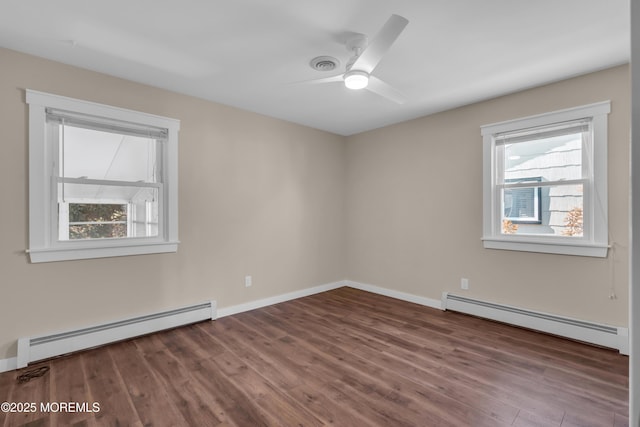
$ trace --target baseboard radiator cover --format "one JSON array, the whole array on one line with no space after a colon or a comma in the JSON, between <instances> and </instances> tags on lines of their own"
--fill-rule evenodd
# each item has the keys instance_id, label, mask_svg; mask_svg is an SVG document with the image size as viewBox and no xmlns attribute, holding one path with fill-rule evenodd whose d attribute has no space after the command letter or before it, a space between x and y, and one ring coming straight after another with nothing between
<instances>
[{"instance_id":1,"label":"baseboard radiator cover","mask_svg":"<svg viewBox=\"0 0 640 427\"><path fill-rule=\"evenodd\" d=\"M18 338L17 365L18 369L26 367L29 363L99 346L163 330L211 319L216 319L217 309L215 300L175 309L73 330L41 336Z\"/></svg>"},{"instance_id":2,"label":"baseboard radiator cover","mask_svg":"<svg viewBox=\"0 0 640 427\"><path fill-rule=\"evenodd\" d=\"M629 355L629 339L628 328L613 326L591 322L500 304L465 297L444 292L442 296L442 309L460 312L552 334L617 350L622 354Z\"/></svg>"}]
</instances>

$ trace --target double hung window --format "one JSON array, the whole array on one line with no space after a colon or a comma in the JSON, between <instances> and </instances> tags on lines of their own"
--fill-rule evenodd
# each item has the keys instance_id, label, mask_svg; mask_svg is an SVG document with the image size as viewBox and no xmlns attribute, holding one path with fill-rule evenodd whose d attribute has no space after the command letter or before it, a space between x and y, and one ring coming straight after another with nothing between
<instances>
[{"instance_id":1,"label":"double hung window","mask_svg":"<svg viewBox=\"0 0 640 427\"><path fill-rule=\"evenodd\" d=\"M482 131L484 143L484 178L483 182L484 212L483 242L487 248L605 257L607 252L607 115L610 110L609 101L551 113L483 126Z\"/></svg>"},{"instance_id":2,"label":"double hung window","mask_svg":"<svg viewBox=\"0 0 640 427\"><path fill-rule=\"evenodd\" d=\"M172 119L27 90L27 99L30 109L30 254L31 262L39 262L177 251L177 134L179 122Z\"/></svg>"}]
</instances>

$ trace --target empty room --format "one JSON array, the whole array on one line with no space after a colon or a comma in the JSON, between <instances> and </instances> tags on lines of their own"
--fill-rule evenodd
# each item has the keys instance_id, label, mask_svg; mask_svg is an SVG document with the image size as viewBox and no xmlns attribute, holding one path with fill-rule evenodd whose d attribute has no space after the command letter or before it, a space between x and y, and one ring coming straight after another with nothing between
<instances>
[{"instance_id":1,"label":"empty room","mask_svg":"<svg viewBox=\"0 0 640 427\"><path fill-rule=\"evenodd\" d=\"M633 319L638 306L640 227L632 225L640 207L640 179L632 170L640 149L632 140L640 88L631 17L640 13L630 0L504 1L224 0L176 2L154 1L4 1L0 18L0 111L2 115L0 288L0 426L485 426L640 427L638 336Z\"/></svg>"}]
</instances>

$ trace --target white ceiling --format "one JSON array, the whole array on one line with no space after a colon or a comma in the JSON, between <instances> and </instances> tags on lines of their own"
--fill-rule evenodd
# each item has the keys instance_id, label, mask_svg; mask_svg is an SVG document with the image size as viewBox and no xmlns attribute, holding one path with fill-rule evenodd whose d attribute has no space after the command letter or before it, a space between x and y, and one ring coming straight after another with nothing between
<instances>
[{"instance_id":1,"label":"white ceiling","mask_svg":"<svg viewBox=\"0 0 640 427\"><path fill-rule=\"evenodd\" d=\"M343 135L348 135L628 62L630 54L630 0L222 0L121 0L99 1L77 0L3 0L0 16L0 46L314 127ZM310 69L309 60L322 54L337 57L344 67L350 55L344 43L353 32L374 36L393 12L407 18L410 23L372 73L408 96L407 102L400 105L367 91L351 91L338 82L320 85L291 84L335 74Z\"/></svg>"}]
</instances>

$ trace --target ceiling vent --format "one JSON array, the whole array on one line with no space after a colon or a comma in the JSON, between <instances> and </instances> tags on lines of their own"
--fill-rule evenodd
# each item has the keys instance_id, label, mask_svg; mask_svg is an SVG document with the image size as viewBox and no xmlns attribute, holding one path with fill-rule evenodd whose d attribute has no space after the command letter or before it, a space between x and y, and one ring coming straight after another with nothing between
<instances>
[{"instance_id":1,"label":"ceiling vent","mask_svg":"<svg viewBox=\"0 0 640 427\"><path fill-rule=\"evenodd\" d=\"M334 57L326 56L320 56L315 58L310 61L310 65L314 70L321 71L330 71L334 70L339 67L340 61Z\"/></svg>"}]
</instances>

